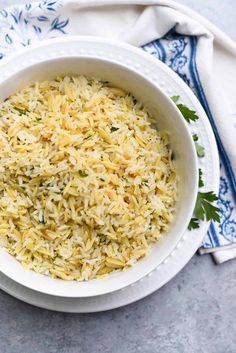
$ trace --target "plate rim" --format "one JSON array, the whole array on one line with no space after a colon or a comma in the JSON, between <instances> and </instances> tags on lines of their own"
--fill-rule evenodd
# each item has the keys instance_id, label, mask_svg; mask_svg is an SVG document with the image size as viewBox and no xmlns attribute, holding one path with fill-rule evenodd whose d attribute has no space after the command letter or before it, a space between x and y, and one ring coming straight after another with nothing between
<instances>
[{"instance_id":1,"label":"plate rim","mask_svg":"<svg viewBox=\"0 0 236 353\"><path fill-rule=\"evenodd\" d=\"M215 191L217 191L219 184L219 159L216 144L212 130L210 124L206 115L202 107L197 99L193 93L189 88L173 71L160 61L159 61L157 65L157 59L150 55L149 57L153 62L158 67L163 71L173 78L173 81L177 81L178 84L186 94L192 102L195 108L198 112L207 132L207 136L210 142L212 157L215 162L212 166L216 169L214 172L214 177L212 189ZM204 221L198 233L198 243L194 247L192 253L189 257L187 261L184 262L181 268L188 262L197 249L201 242L210 223ZM147 53L143 53L143 51L137 48L135 48L127 44L121 43L117 41L99 38L99 41L102 42L119 44L119 48L122 45L130 50L130 46L138 54L146 57ZM176 274L180 271L178 269L176 272L174 271L173 275L167 279L160 285L156 287L151 291L149 288L149 294L144 293L139 295L137 299L133 299L122 305L125 305L136 300L138 300L151 293L157 289L172 278ZM46 42L51 44L52 40L49 40L42 43L33 46L37 47L44 46ZM63 38L53 39L53 41L57 41L61 42L62 40L67 41L69 37ZM82 37L80 36L73 36L70 40L74 38L79 39L77 38L88 40L87 36ZM108 310L120 306L118 303L117 306L112 306L106 309L98 309L97 311ZM15 293L5 287L5 291L7 291L14 296L18 296ZM105 297L117 293L115 292L125 291L127 287L122 290L114 292L109 294L105 294ZM139 281L128 287L137 286L143 280L139 280ZM63 299L74 299L78 300L87 298L62 298ZM10 56L18 56L19 52L15 54ZM7 58L3 61L8 61L12 58ZM84 312L89 312L96 311L94 309L91 311L89 310ZM90 41L94 39L94 37L89 37ZM26 49L28 50L32 50L33 44L32 47ZM47 294L39 293L44 296L47 296ZM24 296L18 299L24 300ZM4 287L0 282L0 287ZM30 304L35 304L33 300ZM19 284L16 285L24 287ZM95 38L97 42L98 38ZM148 274L146 277L150 277ZM74 311L77 312L82 312L80 311ZM53 310L58 310L54 308ZM150 274L153 276L153 273ZM27 289L31 291L31 289ZM45 307L45 305L41 307ZM50 307L46 308L50 309Z\"/></svg>"}]
</instances>

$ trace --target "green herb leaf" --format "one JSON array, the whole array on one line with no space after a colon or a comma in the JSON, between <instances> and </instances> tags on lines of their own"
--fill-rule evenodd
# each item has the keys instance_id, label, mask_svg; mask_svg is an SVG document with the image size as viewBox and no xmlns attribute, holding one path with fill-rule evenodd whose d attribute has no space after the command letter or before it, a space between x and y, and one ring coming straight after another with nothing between
<instances>
[{"instance_id":1,"label":"green herb leaf","mask_svg":"<svg viewBox=\"0 0 236 353\"><path fill-rule=\"evenodd\" d=\"M201 158L205 156L205 150L203 146L202 146L197 142L195 142L196 151L199 158Z\"/></svg>"},{"instance_id":2,"label":"green herb leaf","mask_svg":"<svg viewBox=\"0 0 236 353\"><path fill-rule=\"evenodd\" d=\"M203 174L201 169L199 169L199 181L198 186L199 188L204 186L204 183L202 177Z\"/></svg>"},{"instance_id":3,"label":"green herb leaf","mask_svg":"<svg viewBox=\"0 0 236 353\"><path fill-rule=\"evenodd\" d=\"M80 177L87 177L88 175L85 171L79 170L78 172Z\"/></svg>"},{"instance_id":4,"label":"green herb leaf","mask_svg":"<svg viewBox=\"0 0 236 353\"><path fill-rule=\"evenodd\" d=\"M27 115L25 114L29 111L26 109L21 109L17 107L14 107L14 110L18 111L20 114L21 115Z\"/></svg>"},{"instance_id":5,"label":"green herb leaf","mask_svg":"<svg viewBox=\"0 0 236 353\"><path fill-rule=\"evenodd\" d=\"M120 129L117 127L113 127L113 125L111 128L111 132L115 132L116 131Z\"/></svg>"},{"instance_id":6,"label":"green herb leaf","mask_svg":"<svg viewBox=\"0 0 236 353\"><path fill-rule=\"evenodd\" d=\"M190 121L195 121L199 118L196 114L196 112L190 109L186 106L182 104L177 104L177 106L183 116L188 123L192 122Z\"/></svg>"},{"instance_id":7,"label":"green herb leaf","mask_svg":"<svg viewBox=\"0 0 236 353\"><path fill-rule=\"evenodd\" d=\"M192 137L195 142L198 141L198 135L197 134L193 134Z\"/></svg>"},{"instance_id":8,"label":"green herb leaf","mask_svg":"<svg viewBox=\"0 0 236 353\"><path fill-rule=\"evenodd\" d=\"M178 101L180 97L179 95L174 95L176 96L172 96L171 98L174 103L178 102Z\"/></svg>"},{"instance_id":9,"label":"green herb leaf","mask_svg":"<svg viewBox=\"0 0 236 353\"><path fill-rule=\"evenodd\" d=\"M199 222L197 218L191 218L190 222L188 226L188 228L189 230L196 229L200 227Z\"/></svg>"},{"instance_id":10,"label":"green herb leaf","mask_svg":"<svg viewBox=\"0 0 236 353\"><path fill-rule=\"evenodd\" d=\"M220 209L211 204L214 201L218 200L217 196L211 191L212 192L198 192L197 200L196 203L194 211L194 215L197 219L202 220L206 219L207 221L212 220L218 222L220 221L219 210Z\"/></svg>"},{"instance_id":11,"label":"green herb leaf","mask_svg":"<svg viewBox=\"0 0 236 353\"><path fill-rule=\"evenodd\" d=\"M172 100L176 105L187 122L190 123L191 121L195 121L199 118L196 114L196 112L188 108L188 107L181 103L177 104L177 103L179 100L180 96L176 95L171 97Z\"/></svg>"}]
</instances>

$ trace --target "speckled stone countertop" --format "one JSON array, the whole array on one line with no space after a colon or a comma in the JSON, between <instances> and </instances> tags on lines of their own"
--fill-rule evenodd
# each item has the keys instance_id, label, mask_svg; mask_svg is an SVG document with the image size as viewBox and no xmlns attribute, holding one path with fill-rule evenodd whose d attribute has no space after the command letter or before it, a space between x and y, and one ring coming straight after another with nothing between
<instances>
[{"instance_id":1,"label":"speckled stone countertop","mask_svg":"<svg viewBox=\"0 0 236 353\"><path fill-rule=\"evenodd\" d=\"M66 314L47 311L26 304L0 291L0 353L136 353L225 353L236 353L236 260L217 266L213 262L210 256L206 255L201 257L196 254L180 273L170 282L154 294L138 302L122 308L108 312L93 314ZM178 1L189 6L210 20L236 40L236 0L182 0ZM0 9L15 3L24 3L24 0L0 0Z\"/></svg>"}]
</instances>

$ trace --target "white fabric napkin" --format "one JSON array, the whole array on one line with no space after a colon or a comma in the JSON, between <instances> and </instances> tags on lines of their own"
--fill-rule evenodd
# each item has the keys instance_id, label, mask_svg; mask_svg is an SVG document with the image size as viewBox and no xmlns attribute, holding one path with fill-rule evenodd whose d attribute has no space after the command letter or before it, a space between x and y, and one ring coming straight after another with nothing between
<instances>
[{"instance_id":1,"label":"white fabric napkin","mask_svg":"<svg viewBox=\"0 0 236 353\"><path fill-rule=\"evenodd\" d=\"M170 0L46 0L40 2L12 7L0 12L0 60L14 50L38 41L63 35L91 35L117 39L140 47L164 62L172 68L190 87L198 97L206 112L216 137L220 156L221 168L220 186L218 206L221 211L221 223L211 223L208 233L200 249L200 254L212 252L217 264L236 257L236 180L236 90L235 86L236 72L236 44L212 24L189 9Z\"/></svg>"}]
</instances>

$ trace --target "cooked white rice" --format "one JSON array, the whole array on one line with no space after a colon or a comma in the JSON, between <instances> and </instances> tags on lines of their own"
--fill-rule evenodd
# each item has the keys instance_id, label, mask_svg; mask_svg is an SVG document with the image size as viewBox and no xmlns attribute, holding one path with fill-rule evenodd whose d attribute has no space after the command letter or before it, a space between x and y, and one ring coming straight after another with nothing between
<instances>
[{"instance_id":1,"label":"cooked white rice","mask_svg":"<svg viewBox=\"0 0 236 353\"><path fill-rule=\"evenodd\" d=\"M168 133L152 128L150 115L131 95L100 80L80 76L78 77L66 77L34 84L9 97L6 101L0 104L0 244L28 269L44 274L66 280L86 280L101 276L118 269L125 269L147 254L150 245L158 240L162 232L166 232L173 218L176 196L176 175L171 156Z\"/></svg>"}]
</instances>

